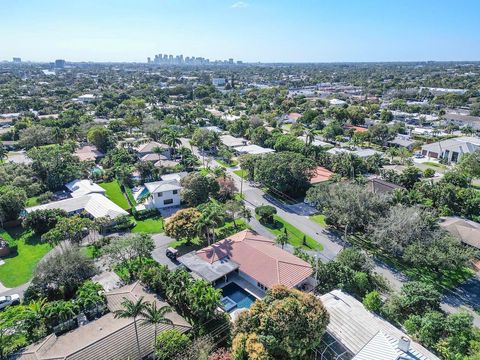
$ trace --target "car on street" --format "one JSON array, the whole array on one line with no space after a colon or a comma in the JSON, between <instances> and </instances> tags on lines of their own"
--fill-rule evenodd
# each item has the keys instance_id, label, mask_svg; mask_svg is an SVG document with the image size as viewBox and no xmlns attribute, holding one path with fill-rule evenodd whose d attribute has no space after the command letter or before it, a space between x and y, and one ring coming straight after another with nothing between
<instances>
[{"instance_id":1,"label":"car on street","mask_svg":"<svg viewBox=\"0 0 480 360\"><path fill-rule=\"evenodd\" d=\"M17 294L11 294L13 295L1 296L0 297L0 310L2 310L9 306L13 305L17 305L20 304L20 296Z\"/></svg>"}]
</instances>

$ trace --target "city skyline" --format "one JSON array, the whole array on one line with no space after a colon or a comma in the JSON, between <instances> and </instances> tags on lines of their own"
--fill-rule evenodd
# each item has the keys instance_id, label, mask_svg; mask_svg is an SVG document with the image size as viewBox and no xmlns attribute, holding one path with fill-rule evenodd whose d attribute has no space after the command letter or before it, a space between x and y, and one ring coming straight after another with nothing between
<instances>
[{"instance_id":1,"label":"city skyline","mask_svg":"<svg viewBox=\"0 0 480 360\"><path fill-rule=\"evenodd\" d=\"M2 5L8 16L4 21L0 42L2 46L1 60L11 60L15 57L38 62L49 62L59 58L74 62L82 61L103 62L144 62L160 49L167 54L193 54L197 57L213 59L239 59L245 62L366 62L409 61L471 61L480 60L479 36L475 26L480 3L472 0L452 1L428 1L416 2L412 0L389 2L377 0L336 2L329 0L320 2L306 1L300 4L290 1L250 1L204 0L164 1L140 0L134 3L127 1L108 1L96 2L89 0L79 3L67 3L56 0L38 1L27 0L20 2L9 2Z\"/></svg>"}]
</instances>

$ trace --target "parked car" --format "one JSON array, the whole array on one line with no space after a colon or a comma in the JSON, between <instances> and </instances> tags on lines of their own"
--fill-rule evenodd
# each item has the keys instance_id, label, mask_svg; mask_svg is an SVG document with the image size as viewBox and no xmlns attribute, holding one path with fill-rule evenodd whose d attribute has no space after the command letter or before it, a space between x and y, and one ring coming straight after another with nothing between
<instances>
[{"instance_id":1,"label":"parked car","mask_svg":"<svg viewBox=\"0 0 480 360\"><path fill-rule=\"evenodd\" d=\"M17 305L20 304L20 296L17 294L11 294L13 295L1 296L0 297L0 310L2 310L9 306L13 305Z\"/></svg>"},{"instance_id":2,"label":"parked car","mask_svg":"<svg viewBox=\"0 0 480 360\"><path fill-rule=\"evenodd\" d=\"M424 155L420 152L416 152L414 155L414 157L418 159L423 158L424 158Z\"/></svg>"},{"instance_id":3,"label":"parked car","mask_svg":"<svg viewBox=\"0 0 480 360\"><path fill-rule=\"evenodd\" d=\"M172 260L176 260L177 258L178 252L179 251L173 248L169 247L166 250L166 256Z\"/></svg>"}]
</instances>

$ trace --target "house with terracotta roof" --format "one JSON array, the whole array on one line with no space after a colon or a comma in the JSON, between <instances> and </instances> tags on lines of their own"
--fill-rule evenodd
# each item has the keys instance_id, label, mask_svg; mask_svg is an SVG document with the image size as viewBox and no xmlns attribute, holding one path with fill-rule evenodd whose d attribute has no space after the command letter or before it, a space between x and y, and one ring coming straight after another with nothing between
<instances>
[{"instance_id":1,"label":"house with terracotta roof","mask_svg":"<svg viewBox=\"0 0 480 360\"><path fill-rule=\"evenodd\" d=\"M311 277L313 270L310 264L288 252L276 246L274 241L262 236L251 230L243 230L212 245L182 256L177 260L187 267L194 275L217 285L228 281L233 278L238 277L247 282L254 287L263 291L280 284L292 288L304 289L312 281Z\"/></svg>"},{"instance_id":2,"label":"house with terracotta roof","mask_svg":"<svg viewBox=\"0 0 480 360\"><path fill-rule=\"evenodd\" d=\"M134 283L106 293L107 305L110 312L95 320L85 323L79 321L80 326L62 335L51 334L26 348L14 358L21 360L91 360L95 359L110 360L126 359L137 360L143 359L152 354L154 349L154 324L144 324L141 318L136 319L140 346L141 358L138 354L134 320L130 318L115 318L114 312L122 308L121 304L125 299L136 301L142 296L146 302L155 302L159 308L168 304L155 294L146 291L138 281ZM173 327L182 333L190 330L191 326L185 319L172 310L165 316L173 322ZM157 326L158 333L173 328L167 324L161 324Z\"/></svg>"},{"instance_id":3,"label":"house with terracotta roof","mask_svg":"<svg viewBox=\"0 0 480 360\"><path fill-rule=\"evenodd\" d=\"M294 113L289 113L284 115L282 119L283 123L290 124L296 123L302 116L301 114L293 112Z\"/></svg>"},{"instance_id":4,"label":"house with terracotta roof","mask_svg":"<svg viewBox=\"0 0 480 360\"><path fill-rule=\"evenodd\" d=\"M317 167L316 167L313 173L313 175L310 179L310 184L316 184L324 182L329 181L334 174L334 173L324 167L320 166L319 166Z\"/></svg>"},{"instance_id":5,"label":"house with terracotta roof","mask_svg":"<svg viewBox=\"0 0 480 360\"><path fill-rule=\"evenodd\" d=\"M92 145L85 145L75 150L74 155L78 157L81 161L95 161L99 158L104 156L104 154L97 149L96 146Z\"/></svg>"}]
</instances>

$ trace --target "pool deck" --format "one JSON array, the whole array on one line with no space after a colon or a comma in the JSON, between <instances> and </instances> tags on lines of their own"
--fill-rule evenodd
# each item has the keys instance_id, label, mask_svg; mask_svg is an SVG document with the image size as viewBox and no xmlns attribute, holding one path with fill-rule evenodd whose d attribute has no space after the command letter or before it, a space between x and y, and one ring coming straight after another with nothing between
<instances>
[{"instance_id":1,"label":"pool deck","mask_svg":"<svg viewBox=\"0 0 480 360\"><path fill-rule=\"evenodd\" d=\"M229 275L229 279L227 282L223 283L218 288L222 288L230 283L234 282L235 283L244 290L252 295L258 299L262 299L265 295L265 292L264 292L236 274L232 274L234 275Z\"/></svg>"}]
</instances>

